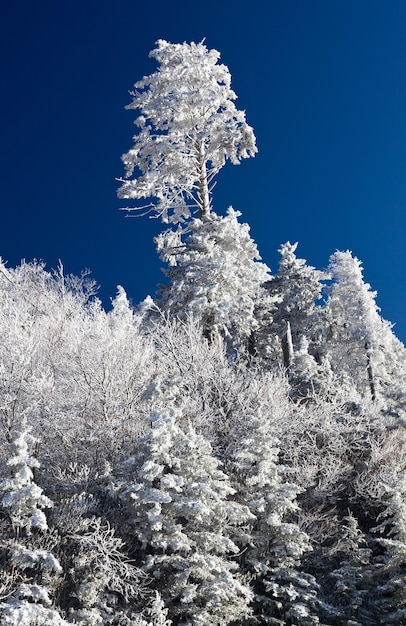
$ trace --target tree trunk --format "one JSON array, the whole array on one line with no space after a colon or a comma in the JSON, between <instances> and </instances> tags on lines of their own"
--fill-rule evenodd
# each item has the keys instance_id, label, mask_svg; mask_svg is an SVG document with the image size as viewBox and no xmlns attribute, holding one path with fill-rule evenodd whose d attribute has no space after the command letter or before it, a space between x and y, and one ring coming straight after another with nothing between
<instances>
[{"instance_id":1,"label":"tree trunk","mask_svg":"<svg viewBox=\"0 0 406 626\"><path fill-rule=\"evenodd\" d=\"M281 338L282 345L283 359L285 369L287 373L289 373L289 369L292 362L293 356L293 346L291 330L290 323L291 322L287 321Z\"/></svg>"},{"instance_id":2,"label":"tree trunk","mask_svg":"<svg viewBox=\"0 0 406 626\"><path fill-rule=\"evenodd\" d=\"M372 399L372 401L376 401L376 390L374 378L370 352L369 351L369 344L367 341L365 344L365 348L367 352L367 369L369 385Z\"/></svg>"}]
</instances>

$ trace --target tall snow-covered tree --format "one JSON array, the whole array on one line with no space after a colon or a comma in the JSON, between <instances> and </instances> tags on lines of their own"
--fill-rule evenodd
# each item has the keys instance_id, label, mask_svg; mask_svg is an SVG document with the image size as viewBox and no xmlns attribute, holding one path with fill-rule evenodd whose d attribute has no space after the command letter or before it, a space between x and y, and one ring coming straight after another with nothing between
<instances>
[{"instance_id":1,"label":"tall snow-covered tree","mask_svg":"<svg viewBox=\"0 0 406 626\"><path fill-rule=\"evenodd\" d=\"M272 432L271 420L260 410L258 414L248 420L234 456L234 464L238 499L249 508L253 517L246 529L245 541L241 549L242 568L252 578L255 595L254 600L254 614L261 624L284 625L314 625L319 623L317 612L317 584L314 578L301 570L301 559L304 553L311 549L309 538L299 527L293 518L299 509L296 499L299 488L288 479L288 468L279 463L278 457L279 453L278 442Z\"/></svg>"},{"instance_id":2,"label":"tall snow-covered tree","mask_svg":"<svg viewBox=\"0 0 406 626\"><path fill-rule=\"evenodd\" d=\"M129 504L127 516L130 522L130 534L145 571L152 575L155 588L159 591L172 619L177 623L194 624L198 626L213 624L220 626L240 621L247 616L251 592L239 577L235 556L239 550L232 538L236 528L251 516L247 509L231 499L234 493L228 478L213 455L210 444L192 428L181 429L177 423L181 410L173 405L151 416L151 430L142 441L138 454L127 462L130 475L126 477L121 494L122 501Z\"/></svg>"},{"instance_id":3,"label":"tall snow-covered tree","mask_svg":"<svg viewBox=\"0 0 406 626\"><path fill-rule=\"evenodd\" d=\"M201 327L204 336L212 340L216 336L225 338L226 342L233 347L238 348L247 344L248 340L256 328L255 309L264 294L262 284L269 279L269 270L265 264L260 262L260 256L256 245L249 234L249 226L238 222L239 213L230 208L224 218L213 213L210 221L195 219L190 223L190 232L182 243L181 236L170 232L164 233L157 238L157 243L162 259L168 262L169 268L164 271L170 280L170 284L161 288L161 300L156 302L165 311L184 320L191 315Z\"/></svg>"},{"instance_id":4,"label":"tall snow-covered tree","mask_svg":"<svg viewBox=\"0 0 406 626\"><path fill-rule=\"evenodd\" d=\"M323 308L316 303L321 297L323 285L322 280L326 278L326 274L307 264L305 260L297 258L296 253L297 243L292 244L288 241L279 250L281 256L278 272L274 278L265 284L267 296L257 309L258 329L256 336L256 351L259 358L268 367L283 366L291 384L293 397L302 397L326 391L331 380L330 364L325 354L324 341Z\"/></svg>"},{"instance_id":5,"label":"tall snow-covered tree","mask_svg":"<svg viewBox=\"0 0 406 626\"><path fill-rule=\"evenodd\" d=\"M215 50L208 50L204 43L174 44L159 39L156 48L150 54L159 64L158 70L137 82L132 93L133 101L126 107L141 112L135 122L139 129L132 147L122 158L127 172L118 193L120 198L151 201L143 209L155 216L160 216L164 222L175 223L189 218L192 210L197 210L201 219L207 218L211 210L211 189L214 177L229 159L234 165L257 152L253 130L245 121L245 112L237 110L234 101L237 96L231 88L231 77L227 66L218 63L221 54Z\"/></svg>"},{"instance_id":6,"label":"tall snow-covered tree","mask_svg":"<svg viewBox=\"0 0 406 626\"><path fill-rule=\"evenodd\" d=\"M354 384L358 392L363 396L382 401L393 393L399 379L405 382L405 349L393 334L390 324L381 318L378 307L375 301L376 292L371 291L370 285L364 282L361 262L348 251L344 252L338 251L331 256L329 267L333 280L326 309L327 323L327 347L333 371L341 382L350 389Z\"/></svg>"},{"instance_id":7,"label":"tall snow-covered tree","mask_svg":"<svg viewBox=\"0 0 406 626\"><path fill-rule=\"evenodd\" d=\"M302 351L305 344L311 359L316 360L315 367L320 366L323 359L321 346L322 342L321 308L315 304L321 298L322 286L322 281L325 277L324 273L307 264L304 259L297 258L296 253L297 243L293 244L286 242L279 250L281 257L277 274L266 285L267 296L263 301L257 312L260 328L257 334L257 354L266 363L282 365L288 371L292 366L295 352ZM297 379L299 363L295 365Z\"/></svg>"}]
</instances>

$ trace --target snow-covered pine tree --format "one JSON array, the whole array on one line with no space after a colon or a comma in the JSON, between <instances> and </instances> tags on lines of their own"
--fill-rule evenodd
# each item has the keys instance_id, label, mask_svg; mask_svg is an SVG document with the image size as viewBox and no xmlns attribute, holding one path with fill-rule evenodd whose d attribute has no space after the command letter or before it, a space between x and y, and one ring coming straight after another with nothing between
<instances>
[{"instance_id":1,"label":"snow-covered pine tree","mask_svg":"<svg viewBox=\"0 0 406 626\"><path fill-rule=\"evenodd\" d=\"M379 309L375 301L376 293L371 291L370 285L364 282L361 262L348 251L344 252L338 251L330 257L330 270L333 280L326 308L327 326L327 348L333 371L342 385L347 386L349 394L354 386L363 397L388 404L386 397L395 394L399 379L405 382L406 371L405 366L405 349L391 331L391 325L379 316Z\"/></svg>"},{"instance_id":2,"label":"snow-covered pine tree","mask_svg":"<svg viewBox=\"0 0 406 626\"><path fill-rule=\"evenodd\" d=\"M211 189L214 177L229 159L234 165L257 152L253 130L245 121L245 113L236 109L234 102L237 96L231 88L231 77L227 66L218 63L220 55L216 50L209 50L203 43L173 44L159 39L156 48L149 55L159 63L158 70L137 82L132 93L133 101L127 108L139 110L140 115L135 122L140 131L134 138L134 145L122 158L126 168L126 174L118 193L120 198L151 201L140 210L161 217L164 222L178 222L189 218L193 210L197 209L202 220L211 212Z\"/></svg>"},{"instance_id":3,"label":"snow-covered pine tree","mask_svg":"<svg viewBox=\"0 0 406 626\"><path fill-rule=\"evenodd\" d=\"M404 468L400 471L395 471L390 479L383 484L384 494L382 502L384 509L378 519L379 524L371 531L385 552L381 560L383 564L375 569L374 587L377 591L374 602L379 616L379 623L383 626L387 624L402 626L406 623L406 574L405 570L406 558L406 477Z\"/></svg>"},{"instance_id":4,"label":"snow-covered pine tree","mask_svg":"<svg viewBox=\"0 0 406 626\"><path fill-rule=\"evenodd\" d=\"M281 257L277 274L273 279L266 284L267 296L258 312L261 329L257 336L257 351L260 358L271 363L283 365L287 371L291 366L294 352L303 347L302 338L306 337L309 353L316 361L320 365L322 361L322 341L321 308L315 305L321 296L322 286L321 280L326 277L324 273L306 264L306 260L297 258L295 252L298 244L287 242L281 246L279 250ZM274 342L276 337L280 338L278 342Z\"/></svg>"},{"instance_id":5,"label":"snow-covered pine tree","mask_svg":"<svg viewBox=\"0 0 406 626\"><path fill-rule=\"evenodd\" d=\"M165 606L159 593L156 592L152 605L148 611L150 619L153 621L149 622L148 626L171 626L172 622L171 620L167 618L168 610Z\"/></svg>"},{"instance_id":6,"label":"snow-covered pine tree","mask_svg":"<svg viewBox=\"0 0 406 626\"><path fill-rule=\"evenodd\" d=\"M245 541L241 548L241 567L252 579L255 595L253 604L254 614L261 624L284 626L303 626L319 624L317 591L318 586L314 578L301 569L301 558L305 552L311 550L309 538L299 527L293 519L299 508L296 499L299 488L288 480L288 468L280 464L278 458L279 453L278 442L272 432L271 420L264 415L263 411L259 410L258 414L247 419L244 432L233 455L233 464L238 500L247 506L254 516L246 530Z\"/></svg>"},{"instance_id":7,"label":"snow-covered pine tree","mask_svg":"<svg viewBox=\"0 0 406 626\"><path fill-rule=\"evenodd\" d=\"M233 622L241 622L249 613L248 606L252 597L251 590L241 581L235 559L239 549L232 540L236 527L244 523L250 516L247 508L230 499L235 493L226 474L221 470L219 461L215 459L210 444L191 427L181 430L177 422L181 416L181 410L171 402L169 408L151 416L151 430L142 441L137 455L127 462L128 472L121 490L121 500L126 503L132 541L146 572L152 576L153 584L160 593L172 619L176 622L201 626L212 624L223 626Z\"/></svg>"},{"instance_id":8,"label":"snow-covered pine tree","mask_svg":"<svg viewBox=\"0 0 406 626\"><path fill-rule=\"evenodd\" d=\"M157 237L157 246L163 260L168 262L169 268L163 271L170 280L170 284L161 288L161 299L156 302L166 312L185 320L191 315L201 328L204 336L212 341L217 337L224 338L229 347L239 349L247 345L250 338L257 326L255 315L255 307L265 294L261 284L269 279L269 268L262 262L256 245L249 234L249 226L238 222L240 213L229 208L226 217L220 217L212 212L210 220L194 219L189 226L189 233L182 242L180 233L177 237L170 231Z\"/></svg>"},{"instance_id":9,"label":"snow-covered pine tree","mask_svg":"<svg viewBox=\"0 0 406 626\"><path fill-rule=\"evenodd\" d=\"M339 565L329 573L328 578L333 583L329 590L328 601L336 610L330 614L330 623L340 626L344 624L355 626L374 626L376 622L376 616L370 608L373 603L369 597L371 593L370 572L372 553L354 515L350 511L340 526L340 536L331 559L331 563L335 562Z\"/></svg>"},{"instance_id":10,"label":"snow-covered pine tree","mask_svg":"<svg viewBox=\"0 0 406 626\"><path fill-rule=\"evenodd\" d=\"M121 285L118 285L116 297L112 301L112 310L109 314L109 321L112 326L127 326L129 332L135 321L134 318L134 312L128 300L127 295L124 289Z\"/></svg>"},{"instance_id":11,"label":"snow-covered pine tree","mask_svg":"<svg viewBox=\"0 0 406 626\"><path fill-rule=\"evenodd\" d=\"M39 626L62 626L67 624L53 604L53 596L58 584L62 568L58 560L49 549L49 545L57 546L57 539L49 534L47 521L44 510L53 507L52 501L43 494L43 490L34 482L33 470L40 465L29 450L36 441L26 429L17 436L11 446L11 456L6 463L12 474L0 483L0 506L9 517L11 530L10 537L1 543L6 552L6 562L2 564L5 572L10 572L10 588L8 598L0 604L1 624L5 626L15 626L23 624L35 624Z\"/></svg>"}]
</instances>

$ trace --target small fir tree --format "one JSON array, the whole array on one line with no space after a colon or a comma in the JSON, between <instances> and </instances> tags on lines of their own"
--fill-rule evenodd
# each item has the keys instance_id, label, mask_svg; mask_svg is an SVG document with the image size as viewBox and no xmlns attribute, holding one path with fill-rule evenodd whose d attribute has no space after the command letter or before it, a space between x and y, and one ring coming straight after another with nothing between
<instances>
[{"instance_id":1,"label":"small fir tree","mask_svg":"<svg viewBox=\"0 0 406 626\"><path fill-rule=\"evenodd\" d=\"M375 587L378 591L375 603L379 610L380 624L390 624L401 626L406 622L406 506L405 498L406 492L406 482L405 471L395 473L391 480L383 485L386 493L383 499L384 509L378 519L380 523L371 532L378 537L377 541L384 550L383 565L374 569L375 579Z\"/></svg>"},{"instance_id":2,"label":"small fir tree","mask_svg":"<svg viewBox=\"0 0 406 626\"><path fill-rule=\"evenodd\" d=\"M198 626L213 624L221 626L244 619L249 613L248 606L252 593L240 578L234 558L239 549L231 538L236 528L250 517L248 510L229 498L235 494L228 478L213 455L210 444L190 426L182 431L177 422L181 416L181 410L173 406L151 417L151 430L141 443L139 453L127 463L133 472L130 484L122 489L121 497L124 502L132 501L131 530L144 570L152 576L155 586L169 610L169 616L178 623L192 623Z\"/></svg>"},{"instance_id":3,"label":"small fir tree","mask_svg":"<svg viewBox=\"0 0 406 626\"><path fill-rule=\"evenodd\" d=\"M53 596L62 568L58 560L52 553L44 540L47 534L48 526L44 510L51 508L53 504L34 480L33 469L39 467L39 462L29 452L36 440L24 429L11 444L12 453L6 464L11 471L11 476L0 483L0 504L9 517L12 533L12 537L2 543L7 552L7 567L13 574L14 579L7 601L0 604L1 623L8 626L33 623L43 626L50 624L61 626L66 623L58 611L53 608ZM50 535L50 543L56 543Z\"/></svg>"},{"instance_id":4,"label":"small fir tree","mask_svg":"<svg viewBox=\"0 0 406 626\"><path fill-rule=\"evenodd\" d=\"M354 626L373 626L376 622L376 615L371 614L369 596L371 592L370 581L370 569L372 553L354 515L350 511L340 528L341 535L333 557L339 565L330 572L328 577L333 583L328 599L335 608L335 614L331 616L332 622L338 626L344 624Z\"/></svg>"},{"instance_id":5,"label":"small fir tree","mask_svg":"<svg viewBox=\"0 0 406 626\"><path fill-rule=\"evenodd\" d=\"M299 488L294 484L287 481L288 470L278 462L278 442L273 435L270 421L260 411L257 416L249 419L234 456L235 473L239 500L246 505L254 516L247 530L245 543L242 547L242 568L252 577L255 591L254 612L260 623L276 625L295 625L299 626L320 624L317 613L317 584L312 576L301 570L301 559L303 554L311 549L309 538L292 519L299 509L296 499Z\"/></svg>"}]
</instances>

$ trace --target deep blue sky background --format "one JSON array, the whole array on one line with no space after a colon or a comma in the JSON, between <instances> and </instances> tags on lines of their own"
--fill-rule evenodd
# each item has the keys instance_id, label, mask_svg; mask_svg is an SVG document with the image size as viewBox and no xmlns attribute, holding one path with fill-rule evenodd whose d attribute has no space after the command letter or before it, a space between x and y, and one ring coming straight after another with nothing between
<instances>
[{"instance_id":1,"label":"deep blue sky background","mask_svg":"<svg viewBox=\"0 0 406 626\"><path fill-rule=\"evenodd\" d=\"M21 0L3 5L0 29L1 63L1 231L0 254L12 268L22 259L43 259L51 269L61 259L68 274L91 268L106 307L121 283L135 304L154 291L161 278L160 263L151 238L160 231L160 222L146 219L125 219L116 196L116 178L124 174L120 158L132 145L134 111L124 111L133 83L157 67L147 56L159 37L174 42L199 41L205 36L207 47L219 49L232 74L238 107L245 109L256 134L260 154L236 167L228 164L221 172L214 197L216 211L223 214L229 204L242 211L265 261L276 271L279 245L286 240L299 241L298 254L320 269L327 265L329 255L337 249L349 249L364 262L366 280L376 289L383 316L396 324L395 333L406 342L405 294L406 244L406 2L402 0L277 0L242 2L228 0L197 3L187 0L157 1L113 0Z\"/></svg>"}]
</instances>

